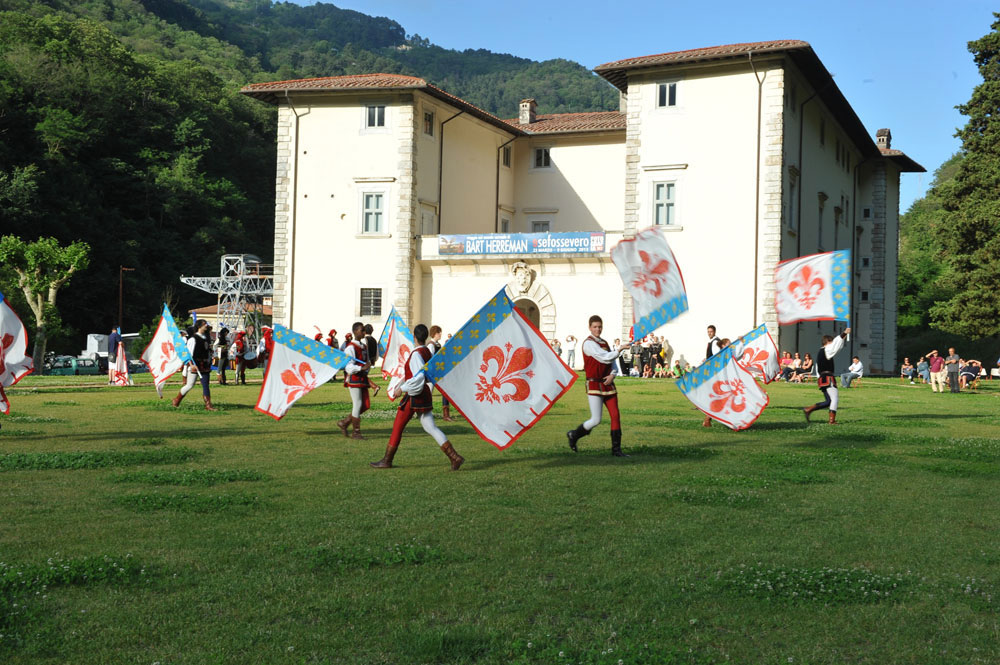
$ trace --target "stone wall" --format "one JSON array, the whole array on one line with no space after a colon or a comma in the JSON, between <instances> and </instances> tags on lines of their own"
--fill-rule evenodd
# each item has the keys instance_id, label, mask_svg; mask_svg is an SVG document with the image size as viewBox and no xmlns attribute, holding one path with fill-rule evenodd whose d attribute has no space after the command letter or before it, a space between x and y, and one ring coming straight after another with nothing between
<instances>
[{"instance_id":1,"label":"stone wall","mask_svg":"<svg viewBox=\"0 0 1000 665\"><path fill-rule=\"evenodd\" d=\"M295 114L289 105L280 104L278 110L274 246L274 290L272 303L273 313L273 322L290 327L290 291L292 264L292 228L291 213L292 181L294 164Z\"/></svg>"},{"instance_id":2,"label":"stone wall","mask_svg":"<svg viewBox=\"0 0 1000 665\"><path fill-rule=\"evenodd\" d=\"M418 208L417 203L416 176L417 170L416 157L417 121L413 102L398 107L398 172L399 193L395 217L396 252L394 264L396 270L393 303L404 321L414 321L414 273L417 268L414 237L416 233Z\"/></svg>"}]
</instances>

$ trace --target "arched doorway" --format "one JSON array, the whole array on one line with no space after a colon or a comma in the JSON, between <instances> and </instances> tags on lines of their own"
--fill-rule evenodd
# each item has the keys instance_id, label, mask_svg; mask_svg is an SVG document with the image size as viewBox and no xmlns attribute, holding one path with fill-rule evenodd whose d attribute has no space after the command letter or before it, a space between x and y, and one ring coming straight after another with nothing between
<instances>
[{"instance_id":1,"label":"arched doorway","mask_svg":"<svg viewBox=\"0 0 1000 665\"><path fill-rule=\"evenodd\" d=\"M540 314L538 306L530 299L523 298L515 301L514 305L537 329L540 324Z\"/></svg>"}]
</instances>

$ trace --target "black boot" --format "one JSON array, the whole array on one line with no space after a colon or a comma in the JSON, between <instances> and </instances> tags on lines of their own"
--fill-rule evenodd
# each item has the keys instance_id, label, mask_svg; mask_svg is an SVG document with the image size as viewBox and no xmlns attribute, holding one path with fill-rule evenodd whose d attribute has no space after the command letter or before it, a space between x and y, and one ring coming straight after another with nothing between
<instances>
[{"instance_id":1,"label":"black boot","mask_svg":"<svg viewBox=\"0 0 1000 665\"><path fill-rule=\"evenodd\" d=\"M568 431L566 435L568 439L569 446L573 452L577 452L577 441L581 438L588 435L590 432L581 424L574 430Z\"/></svg>"},{"instance_id":2,"label":"black boot","mask_svg":"<svg viewBox=\"0 0 1000 665\"><path fill-rule=\"evenodd\" d=\"M628 457L629 455L623 453L621 449L621 443L622 431L620 430L611 430L612 450L612 455L616 457Z\"/></svg>"}]
</instances>

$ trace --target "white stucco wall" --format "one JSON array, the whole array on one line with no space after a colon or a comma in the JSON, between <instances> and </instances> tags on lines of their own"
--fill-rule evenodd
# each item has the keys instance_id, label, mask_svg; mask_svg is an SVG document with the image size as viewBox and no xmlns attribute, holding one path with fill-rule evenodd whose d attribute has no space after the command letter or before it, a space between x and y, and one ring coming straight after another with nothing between
<instances>
[{"instance_id":1,"label":"white stucco wall","mask_svg":"<svg viewBox=\"0 0 1000 665\"><path fill-rule=\"evenodd\" d=\"M472 234L493 233L496 229L497 166L498 148L512 136L467 115L460 115L444 126L444 157L441 222L441 234Z\"/></svg>"},{"instance_id":2,"label":"white stucco wall","mask_svg":"<svg viewBox=\"0 0 1000 665\"><path fill-rule=\"evenodd\" d=\"M335 327L342 338L351 322L357 320L378 325L384 317L360 317L360 288L382 288L383 310L387 313L394 297L392 274L376 269L380 257L389 262L394 253L399 191L399 140L412 129L400 126L400 109L411 104L407 98L382 96L378 97L339 97L296 105L300 115L297 163L298 173L292 176L295 191L290 213L295 220L294 241L294 261L297 268L291 283L291 327L304 333L312 332L315 324L325 331ZM364 236L361 231L362 195L366 192L383 193L384 234ZM364 113L367 100L386 104L386 130L369 131L364 128Z\"/></svg>"},{"instance_id":3,"label":"white stucco wall","mask_svg":"<svg viewBox=\"0 0 1000 665\"><path fill-rule=\"evenodd\" d=\"M621 231L624 188L623 168L624 160L624 131L610 134L565 136L540 136L520 138L514 142L514 188L516 211L511 232L531 233L533 221L551 221L551 232L592 231ZM534 168L535 148L549 148L551 165L547 168Z\"/></svg>"}]
</instances>

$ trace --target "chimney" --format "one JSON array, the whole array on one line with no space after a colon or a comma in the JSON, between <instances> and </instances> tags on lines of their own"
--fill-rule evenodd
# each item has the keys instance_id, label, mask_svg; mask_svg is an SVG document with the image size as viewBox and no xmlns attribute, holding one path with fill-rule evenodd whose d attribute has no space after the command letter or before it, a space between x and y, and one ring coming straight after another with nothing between
<instances>
[{"instance_id":1,"label":"chimney","mask_svg":"<svg viewBox=\"0 0 1000 665\"><path fill-rule=\"evenodd\" d=\"M882 128L877 130L876 135L876 140L877 146L881 149L890 149L891 145L891 131L887 128Z\"/></svg>"},{"instance_id":2,"label":"chimney","mask_svg":"<svg viewBox=\"0 0 1000 665\"><path fill-rule=\"evenodd\" d=\"M521 100L519 107L519 124L530 124L536 121L536 111L537 105L535 99L531 98Z\"/></svg>"}]
</instances>

